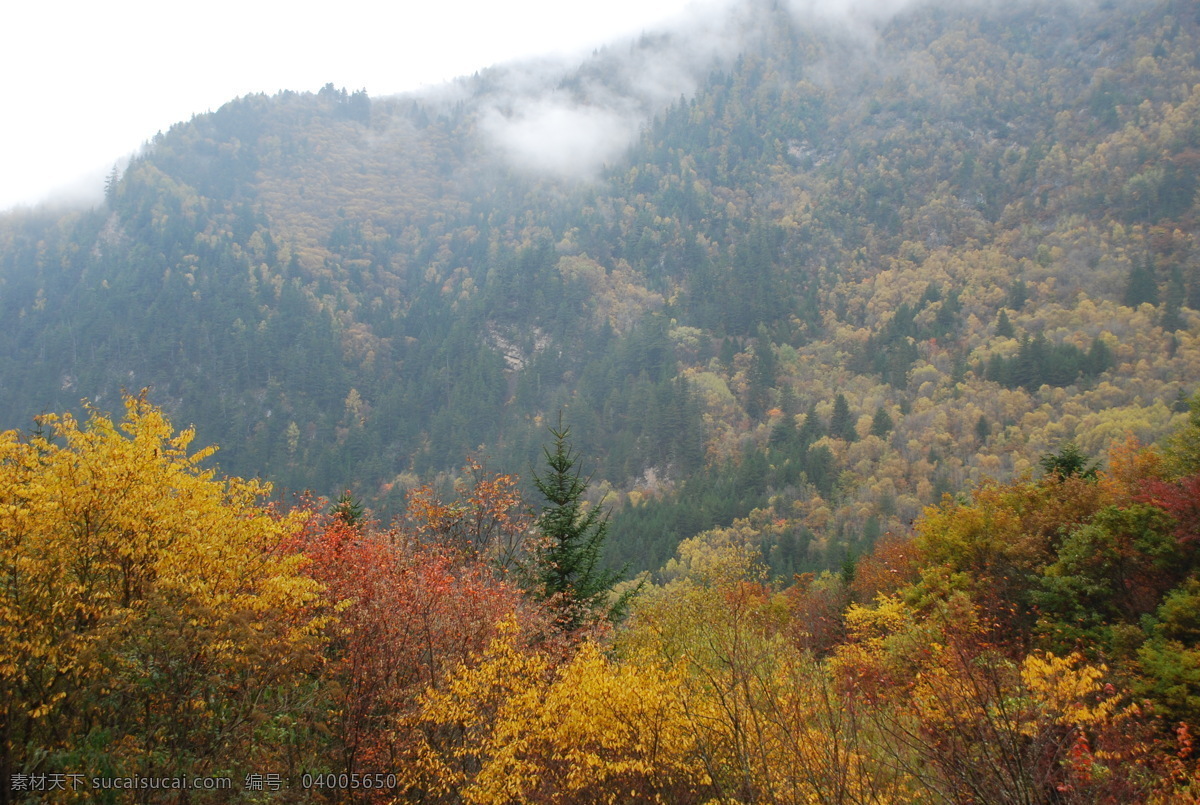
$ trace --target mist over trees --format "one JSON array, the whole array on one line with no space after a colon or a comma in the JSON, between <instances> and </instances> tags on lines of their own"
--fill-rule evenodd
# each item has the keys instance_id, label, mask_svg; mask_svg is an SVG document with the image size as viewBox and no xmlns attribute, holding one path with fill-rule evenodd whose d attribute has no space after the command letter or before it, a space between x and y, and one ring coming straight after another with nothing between
<instances>
[{"instance_id":1,"label":"mist over trees","mask_svg":"<svg viewBox=\"0 0 1200 805\"><path fill-rule=\"evenodd\" d=\"M24 428L39 411L112 404L121 390L151 386L153 399L220 446L223 470L272 478L283 496L310 488L333 498L348 487L386 517L402 510L405 490L426 479L447 487L469 452L532 477L544 417L562 408L581 452L595 462L595 494L611 507L615 560L651 569L670 557L678 540L762 508L794 524L802 550L763 544L778 573L834 566L869 542L864 535L902 527L943 493L989 478L1017 477L1067 439L1098 455L1128 430L1150 442L1180 416L1171 403L1193 391L1200 282L1194 244L1196 115L1193 15L1173 4L1129 3L1103 8L911 9L856 29L755 6L731 11L741 33L721 47L677 33L603 51L577 68L501 67L460 83L451 93L381 99L337 89L242 98L173 128L107 184L105 208L58 218L25 214L2 221L4 424ZM561 126L590 126L589 114L628 114L627 144L584 178L531 169L507 151L497 131L559 110ZM528 149L555 132L525 126Z\"/></svg>"},{"instance_id":2,"label":"mist over trees","mask_svg":"<svg viewBox=\"0 0 1200 805\"><path fill-rule=\"evenodd\" d=\"M792 524L788 545L761 544L779 574L836 566L877 534L903 527L944 492L1034 469L1039 455L1069 440L1098 455L1128 430L1151 442L1181 416L1171 404L1193 391L1200 281L1195 244L1195 17L1179 4L1125 3L1098 8L951 9L922 5L853 29L779 9L737 8L723 46L678 32L603 51L577 68L502 67L463 81L450 92L382 99L338 89L242 98L171 129L106 186L106 207L57 218L23 213L0 222L4 424L24 428L39 411L114 404L121 390L151 386L152 399L221 447L222 470L271 478L282 496L308 489L333 497L349 488L386 517L402 510L405 491L428 479L446 488L471 452L531 477L544 418L560 408L595 472L594 495L611 506L614 560L653 569L671 556L679 540L762 509ZM584 129L619 111L633 126L585 179L532 169L510 152L515 130L534 152L557 131L530 121Z\"/></svg>"},{"instance_id":3,"label":"mist over trees","mask_svg":"<svg viewBox=\"0 0 1200 805\"><path fill-rule=\"evenodd\" d=\"M915 5L852 24L759 2L733 8L720 37L647 36L570 67L500 66L438 92L381 99L337 88L244 97L173 127L106 183L104 206L72 213L0 216L0 428L0 630L3 802L33 799L32 776L99 768L116 775L249 775L260 767L290 780L287 792L236 787L243 801L579 802L584 797L670 802L885 801L1168 802L1197 792L1197 473L1200 283L1196 201L1200 143L1200 20L1189 2L1124 0L1105 4ZM369 775L375 789L346 793L340 775Z\"/></svg>"}]
</instances>

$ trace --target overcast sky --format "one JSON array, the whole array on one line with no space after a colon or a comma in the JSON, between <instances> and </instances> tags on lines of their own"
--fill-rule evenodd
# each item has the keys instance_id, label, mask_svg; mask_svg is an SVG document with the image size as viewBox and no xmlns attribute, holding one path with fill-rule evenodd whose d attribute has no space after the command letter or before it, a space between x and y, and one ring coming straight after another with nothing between
<instances>
[{"instance_id":1,"label":"overcast sky","mask_svg":"<svg viewBox=\"0 0 1200 805\"><path fill-rule=\"evenodd\" d=\"M441 82L523 56L584 53L606 42L658 28L672 20L723 4L718 0L618 0L576 5L557 0L404 0L397 2L354 0L326 3L268 0L211 0L205 3L180 4L143 0L16 2L7 5L0 34L0 68L6 80L0 131L0 209L87 194L98 198L103 178L116 161L173 124L245 94L283 90L314 91L329 82L378 97Z\"/></svg>"}]
</instances>

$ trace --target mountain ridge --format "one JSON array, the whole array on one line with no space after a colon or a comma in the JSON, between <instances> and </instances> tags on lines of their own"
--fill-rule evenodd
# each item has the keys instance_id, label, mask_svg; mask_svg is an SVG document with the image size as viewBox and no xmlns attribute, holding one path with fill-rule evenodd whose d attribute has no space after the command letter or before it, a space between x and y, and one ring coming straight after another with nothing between
<instances>
[{"instance_id":1,"label":"mountain ridge","mask_svg":"<svg viewBox=\"0 0 1200 805\"><path fill-rule=\"evenodd\" d=\"M414 479L452 474L478 448L518 473L535 463L546 417L562 408L597 474L596 500L614 506L617 557L654 568L693 532L740 518L777 573L835 565L888 529L899 529L944 492L1033 471L1038 456L1071 439L1096 456L1131 433L1151 442L1177 424L1200 371L1200 269L1195 244L1200 89L1198 21L1185 2L1127 3L1091 7L911 8L879 24L869 46L768 8L755 46L717 69L689 71L696 88L655 111L618 90L635 75L606 53L523 101L497 70L460 83L457 99L377 98L336 89L243 98L170 129L109 188L106 208L54 219L28 214L0 218L0 306L15 327L0 338L3 426L25 427L36 412L72 408L81 396L108 406L121 387L153 386L152 398L222 447L221 469L330 494L351 485L382 512L397 511ZM626 150L582 180L531 171L502 139L594 126L619 139L621 112L648 122ZM636 67L663 42L644 38L628 57Z\"/></svg>"}]
</instances>

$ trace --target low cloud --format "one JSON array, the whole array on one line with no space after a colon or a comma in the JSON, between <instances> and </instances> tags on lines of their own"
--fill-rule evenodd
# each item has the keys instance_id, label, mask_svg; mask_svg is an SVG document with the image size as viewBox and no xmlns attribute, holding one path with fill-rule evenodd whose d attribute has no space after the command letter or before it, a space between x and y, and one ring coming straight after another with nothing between
<instances>
[{"instance_id":1,"label":"low cloud","mask_svg":"<svg viewBox=\"0 0 1200 805\"><path fill-rule=\"evenodd\" d=\"M16 197L0 201L0 213L26 211L49 212L64 212L76 209L85 209L103 203L105 182L112 168L106 169L96 168L70 181L61 183L50 190L28 195L24 198Z\"/></svg>"},{"instance_id":2,"label":"low cloud","mask_svg":"<svg viewBox=\"0 0 1200 805\"><path fill-rule=\"evenodd\" d=\"M690 96L714 68L724 68L766 34L760 9L730 0L710 0L695 6L667 32L645 34L638 40L612 44L573 66L554 59L513 64L489 70L461 86L479 103L480 130L488 144L516 168L559 177L588 180L597 178L604 166L618 160L654 115L681 97ZM787 0L786 7L801 26L835 27L860 44L870 43L878 26L914 5L935 0Z\"/></svg>"},{"instance_id":3,"label":"low cloud","mask_svg":"<svg viewBox=\"0 0 1200 805\"><path fill-rule=\"evenodd\" d=\"M642 122L615 109L571 104L568 100L551 96L522 106L508 116L494 108L487 111L481 123L484 132L514 165L520 168L570 178L595 179L604 165L617 159L632 142Z\"/></svg>"},{"instance_id":4,"label":"low cloud","mask_svg":"<svg viewBox=\"0 0 1200 805\"><path fill-rule=\"evenodd\" d=\"M881 23L922 2L922 0L790 0L789 7L795 17L799 20L815 20L857 23Z\"/></svg>"},{"instance_id":5,"label":"low cloud","mask_svg":"<svg viewBox=\"0 0 1200 805\"><path fill-rule=\"evenodd\" d=\"M604 166L620 159L652 117L682 96L690 96L713 68L730 63L742 47L740 32L730 25L732 12L728 0L713 0L706 6L694 6L690 15L670 27L670 33L643 34L640 38L614 43L574 62L548 59L507 65L483 73L470 82L480 107L480 130L487 142L517 168L565 178L589 180L597 178Z\"/></svg>"}]
</instances>

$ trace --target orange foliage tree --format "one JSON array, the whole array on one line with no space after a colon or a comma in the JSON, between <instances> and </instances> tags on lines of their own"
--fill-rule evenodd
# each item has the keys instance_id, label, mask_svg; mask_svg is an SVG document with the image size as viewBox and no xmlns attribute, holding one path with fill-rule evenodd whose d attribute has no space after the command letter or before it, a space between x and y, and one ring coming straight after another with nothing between
<instances>
[{"instance_id":1,"label":"orange foliage tree","mask_svg":"<svg viewBox=\"0 0 1200 805\"><path fill-rule=\"evenodd\" d=\"M379 529L350 523L342 517L313 515L293 545L310 561L306 571L323 586L328 638L326 675L334 748L327 770L348 774L389 772L411 762L418 738L413 722L423 692L440 689L461 666L472 664L493 638L500 621L516 613L537 632L537 612L525 604L518 589L498 577L490 565L445 546L418 539L419 530ZM377 791L384 798L395 794Z\"/></svg>"},{"instance_id":2,"label":"orange foliage tree","mask_svg":"<svg viewBox=\"0 0 1200 805\"><path fill-rule=\"evenodd\" d=\"M442 501L430 485L421 485L409 492L406 511L406 526L423 540L436 542L470 556L478 557L492 564L504 575L517 569L524 557L527 538L532 527L532 517L519 492L517 479L512 475L489 473L477 458L471 456L463 470L463 476L455 484L457 499L449 502Z\"/></svg>"}]
</instances>

